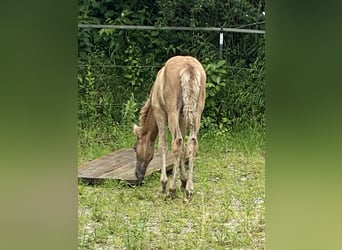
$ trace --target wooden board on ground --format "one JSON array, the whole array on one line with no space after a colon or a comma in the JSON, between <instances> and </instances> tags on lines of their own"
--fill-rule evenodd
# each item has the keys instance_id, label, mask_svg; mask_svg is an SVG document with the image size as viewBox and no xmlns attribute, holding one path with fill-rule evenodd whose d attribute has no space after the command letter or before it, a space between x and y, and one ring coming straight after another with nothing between
<instances>
[{"instance_id":1,"label":"wooden board on ground","mask_svg":"<svg viewBox=\"0 0 342 250\"><path fill-rule=\"evenodd\" d=\"M78 179L82 180L89 183L97 183L107 179L120 180L124 180L131 184L136 184L137 182L134 172L135 171L136 159L135 153L133 149L121 149L113 152L100 158L88 162L78 167ZM158 151L156 151L153 159L150 163L146 171L145 177L151 175L153 172L160 171L161 164L160 155ZM174 157L169 152L167 159L167 170L170 170L172 167Z\"/></svg>"}]
</instances>

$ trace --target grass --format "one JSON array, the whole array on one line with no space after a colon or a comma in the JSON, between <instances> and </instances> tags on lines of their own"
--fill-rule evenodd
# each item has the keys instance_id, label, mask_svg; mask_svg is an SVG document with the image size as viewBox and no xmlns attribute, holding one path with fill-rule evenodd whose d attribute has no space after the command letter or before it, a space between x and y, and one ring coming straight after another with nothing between
<instances>
[{"instance_id":1,"label":"grass","mask_svg":"<svg viewBox=\"0 0 342 250\"><path fill-rule=\"evenodd\" d=\"M189 203L182 192L178 188L175 199L164 199L164 195L159 193L160 185L159 180L160 174L156 173L146 178L144 184L138 187L130 187L123 183L109 181L101 185L89 186L82 183L78 183L79 198L78 221L78 235L79 249L264 249L265 237L265 179L264 136L260 133L254 131L232 134L209 133L202 135L200 139L200 151L195 163L195 187L193 199ZM95 152L106 154L109 148L98 145L80 152L79 159L88 160L92 157L97 157ZM126 133L123 140L118 140L117 147L131 147L135 138Z\"/></svg>"}]
</instances>

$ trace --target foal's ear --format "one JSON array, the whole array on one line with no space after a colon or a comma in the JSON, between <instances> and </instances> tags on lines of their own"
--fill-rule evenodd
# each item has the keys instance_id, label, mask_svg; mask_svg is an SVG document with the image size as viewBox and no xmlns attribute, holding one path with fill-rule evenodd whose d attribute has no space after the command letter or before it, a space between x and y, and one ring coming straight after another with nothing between
<instances>
[{"instance_id":1,"label":"foal's ear","mask_svg":"<svg viewBox=\"0 0 342 250\"><path fill-rule=\"evenodd\" d=\"M135 124L133 126L133 133L137 136L139 137L141 133L141 127L140 127Z\"/></svg>"}]
</instances>

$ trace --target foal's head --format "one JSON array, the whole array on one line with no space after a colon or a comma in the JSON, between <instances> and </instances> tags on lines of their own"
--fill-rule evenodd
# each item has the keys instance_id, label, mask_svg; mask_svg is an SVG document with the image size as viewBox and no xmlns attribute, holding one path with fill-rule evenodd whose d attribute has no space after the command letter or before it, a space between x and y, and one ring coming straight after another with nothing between
<instances>
[{"instance_id":1,"label":"foal's head","mask_svg":"<svg viewBox=\"0 0 342 250\"><path fill-rule=\"evenodd\" d=\"M150 139L147 132L143 134L142 127L136 126L135 124L133 130L137 138L136 142L134 146L134 149L136 153L136 157L137 161L136 162L135 175L138 180L139 184L143 181L147 167L150 162L153 158L154 152L154 144Z\"/></svg>"}]
</instances>

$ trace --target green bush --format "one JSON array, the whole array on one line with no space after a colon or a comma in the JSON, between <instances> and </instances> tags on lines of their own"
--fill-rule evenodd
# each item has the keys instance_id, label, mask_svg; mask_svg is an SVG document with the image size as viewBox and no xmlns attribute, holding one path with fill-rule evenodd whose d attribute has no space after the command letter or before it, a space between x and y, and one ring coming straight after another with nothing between
<instances>
[{"instance_id":1,"label":"green bush","mask_svg":"<svg viewBox=\"0 0 342 250\"><path fill-rule=\"evenodd\" d=\"M233 128L238 130L247 128L251 126L257 126L261 128L265 125L265 112L264 90L265 86L264 69L264 60L258 59L248 68L228 66L226 61L221 60L216 63L209 63L204 66L207 74L207 93L206 104L204 112L202 126L209 129L217 129L225 131Z\"/></svg>"},{"instance_id":2,"label":"green bush","mask_svg":"<svg viewBox=\"0 0 342 250\"><path fill-rule=\"evenodd\" d=\"M234 33L225 33L222 60L218 56L219 52L218 43L219 33L198 31L134 30L94 29L79 29L79 96L78 125L81 145L88 145L91 133L96 143L108 144L120 131L130 129L133 122L137 122L139 111L145 102L158 71L167 59L175 55L191 55L197 57L203 64L207 74L207 99L202 121L203 131L218 131L222 133L249 128L263 130L265 126L265 69L264 65L265 55L264 50L265 40L263 35ZM264 1L233 0L228 2L195 0L191 2L187 1L126 1L118 3L110 1L79 0L79 23L172 26L215 27L238 27L244 24L249 28L264 29L264 17L261 13L264 9Z\"/></svg>"}]
</instances>

